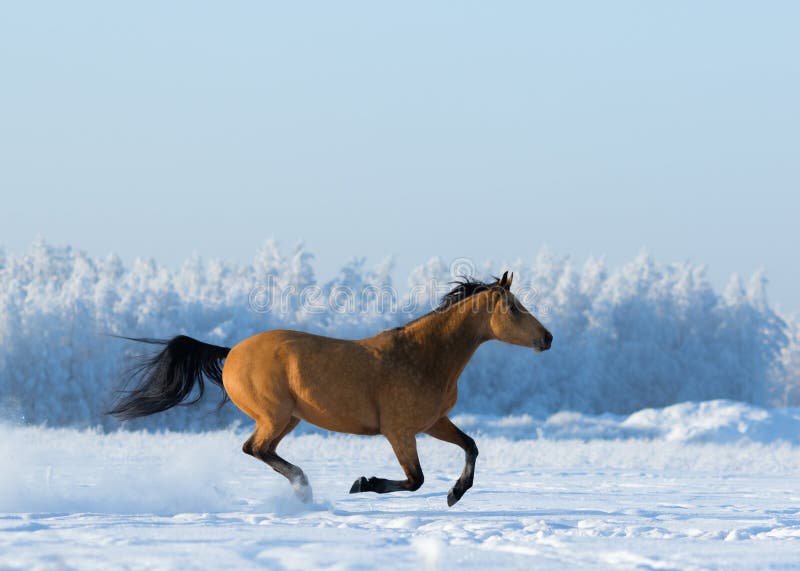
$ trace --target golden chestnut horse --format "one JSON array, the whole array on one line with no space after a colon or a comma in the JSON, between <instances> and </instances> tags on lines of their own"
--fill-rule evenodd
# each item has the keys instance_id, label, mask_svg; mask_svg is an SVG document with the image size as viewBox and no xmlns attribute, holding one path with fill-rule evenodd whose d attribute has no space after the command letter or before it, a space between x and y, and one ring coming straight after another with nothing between
<instances>
[{"instance_id":1,"label":"golden chestnut horse","mask_svg":"<svg viewBox=\"0 0 800 571\"><path fill-rule=\"evenodd\" d=\"M140 384L120 401L110 413L124 420L164 411L184 401L197 385L202 396L203 376L222 387L232 401L257 424L254 432L242 447L244 452L261 460L288 479L301 499L308 501L313 496L304 472L277 454L278 443L303 420L331 431L364 435L383 435L388 439L407 478L401 481L360 477L352 486L349 493L417 490L424 482L417 452L416 437L420 432L461 447L467 455L463 472L447 496L448 505L454 505L472 485L477 449L474 441L451 422L447 416L457 401L457 380L479 345L491 339L544 351L551 347L552 335L511 293L508 272L492 283L464 280L445 296L437 309L403 326L361 340L342 340L289 330L273 330L247 338L232 348L209 345L181 335L169 341L140 340L165 345L164 349L139 367Z\"/></svg>"}]
</instances>

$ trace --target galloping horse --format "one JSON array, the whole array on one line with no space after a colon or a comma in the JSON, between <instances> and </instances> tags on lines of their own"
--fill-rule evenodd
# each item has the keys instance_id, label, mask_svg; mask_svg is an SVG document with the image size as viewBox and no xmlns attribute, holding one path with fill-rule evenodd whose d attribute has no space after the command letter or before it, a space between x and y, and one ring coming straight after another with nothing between
<instances>
[{"instance_id":1,"label":"galloping horse","mask_svg":"<svg viewBox=\"0 0 800 571\"><path fill-rule=\"evenodd\" d=\"M313 494L303 471L277 454L277 444L303 420L332 431L364 435L383 435L388 439L407 478L397 481L374 477L356 479L349 493L416 490L424 483L415 438L421 432L463 448L467 457L463 471L446 498L450 507L472 486L477 449L474 441L446 417L457 401L457 380L478 347L485 341L496 340L544 351L550 348L553 336L510 292L511 279L506 271L501 278L489 283L464 280L445 296L437 309L409 323L361 340L342 340L289 330L273 330L249 337L232 348L209 345L182 335L168 341L140 340L164 345L164 349L142 364L139 384L109 412L122 420L161 412L183 402L197 385L202 396L203 376L222 388L230 399L257 424L254 432L242 447L244 452L264 462L288 479L301 500L310 501Z\"/></svg>"}]
</instances>

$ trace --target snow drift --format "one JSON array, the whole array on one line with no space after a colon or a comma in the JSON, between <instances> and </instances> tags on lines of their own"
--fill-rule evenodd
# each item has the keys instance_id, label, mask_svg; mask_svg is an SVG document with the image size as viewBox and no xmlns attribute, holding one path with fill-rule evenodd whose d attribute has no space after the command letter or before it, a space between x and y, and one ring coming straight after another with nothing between
<instances>
[{"instance_id":1,"label":"snow drift","mask_svg":"<svg viewBox=\"0 0 800 571\"><path fill-rule=\"evenodd\" d=\"M800 445L800 408L766 409L734 401L714 400L697 403L686 402L659 409L644 409L626 416L607 413L595 416L574 412L559 412L545 419L537 419L527 415L500 417L463 414L453 418L457 425L468 432L515 439L586 440L660 440L677 443L711 443L715 444L783 442L795 446Z\"/></svg>"},{"instance_id":2,"label":"snow drift","mask_svg":"<svg viewBox=\"0 0 800 571\"><path fill-rule=\"evenodd\" d=\"M118 258L93 259L82 252L37 241L24 256L0 256L0 412L6 419L53 426L118 426L102 413L110 403L127 355L140 349L108 335L167 337L182 333L213 343L230 346L255 332L278 327L296 328L350 339L403 323L435 306L442 287L464 268L435 258L411 272L405 288L394 287L389 262L371 270L359 259L345 266L335 280L319 284L314 275L311 255L300 246L288 257L272 242L260 249L249 266L194 257L174 271L149 260L138 260L126 268ZM645 408L666 406L677 402L729 399L767 406L800 404L797 375L800 365L798 326L767 303L764 277L756 274L745 288L735 276L723 293L713 289L702 267L691 263L661 264L643 255L621 268L608 270L601 261L592 259L578 269L567 259L540 252L530 264L519 262L501 266L517 272L513 289L527 294L523 300L556 336L552 351L541 355L519 348L492 343L482 347L462 377L457 412L542 417L557 411L626 414ZM214 413L215 396L211 389L204 408L177 408L170 413L132 422L131 427L198 429L226 426L242 417L232 405ZM389 308L375 295L358 295L342 300L341 292L380 292L401 290ZM479 278L487 278L502 267L488 263L468 268ZM287 291L311 294L283 296Z\"/></svg>"}]
</instances>

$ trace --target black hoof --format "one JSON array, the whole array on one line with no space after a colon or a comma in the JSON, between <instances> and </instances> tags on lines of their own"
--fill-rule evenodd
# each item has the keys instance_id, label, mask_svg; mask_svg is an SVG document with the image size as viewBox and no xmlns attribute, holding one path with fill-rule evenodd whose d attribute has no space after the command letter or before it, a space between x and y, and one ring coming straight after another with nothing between
<instances>
[{"instance_id":1,"label":"black hoof","mask_svg":"<svg viewBox=\"0 0 800 571\"><path fill-rule=\"evenodd\" d=\"M349 493L353 494L354 493L358 493L368 491L368 479L362 476L354 482L351 488Z\"/></svg>"},{"instance_id":2,"label":"black hoof","mask_svg":"<svg viewBox=\"0 0 800 571\"><path fill-rule=\"evenodd\" d=\"M457 487L453 487L449 492L447 497L447 501L448 507L451 507L459 501L464 494L466 490Z\"/></svg>"}]
</instances>

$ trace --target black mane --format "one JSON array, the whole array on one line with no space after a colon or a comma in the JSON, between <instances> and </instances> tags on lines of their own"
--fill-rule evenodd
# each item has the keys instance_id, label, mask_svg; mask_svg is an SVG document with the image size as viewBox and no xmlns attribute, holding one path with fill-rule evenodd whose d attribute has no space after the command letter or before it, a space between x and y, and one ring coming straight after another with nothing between
<instances>
[{"instance_id":1,"label":"black mane","mask_svg":"<svg viewBox=\"0 0 800 571\"><path fill-rule=\"evenodd\" d=\"M450 292L443 296L437 309L438 312L460 301L468 298L476 294L490 289L499 283L498 277L492 282L483 282L465 277L460 278L462 279L451 283L457 284Z\"/></svg>"},{"instance_id":2,"label":"black mane","mask_svg":"<svg viewBox=\"0 0 800 571\"><path fill-rule=\"evenodd\" d=\"M448 308L458 302L481 292L488 290L499 283L500 279L495 277L493 282L483 282L464 276L460 280L450 282L456 285L452 290L443 296L439 304L435 309L400 326L393 328L393 330L400 330L408 326L418 322L432 314L440 312Z\"/></svg>"}]
</instances>

